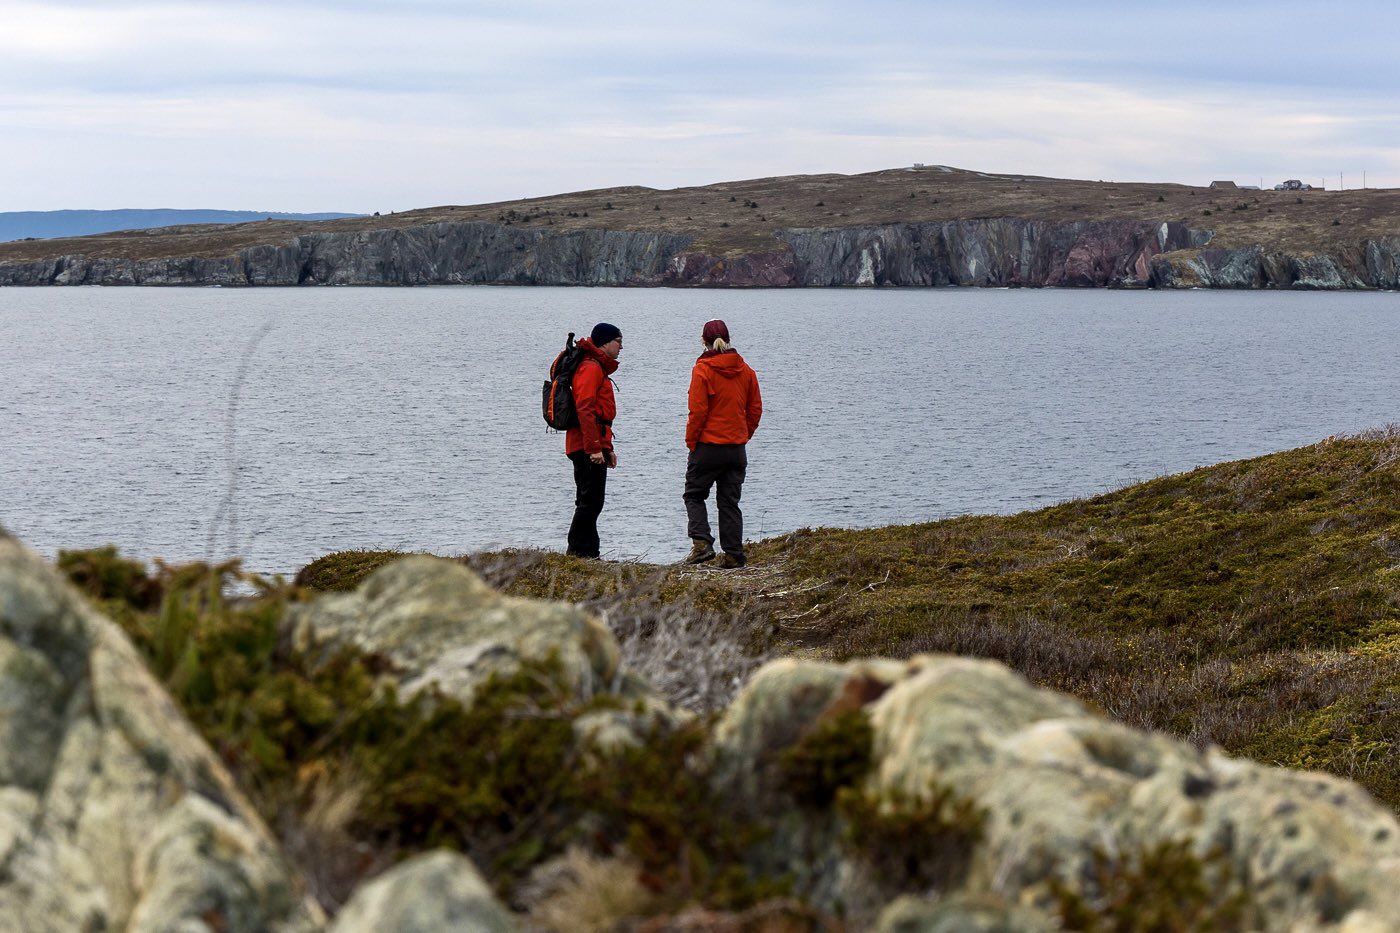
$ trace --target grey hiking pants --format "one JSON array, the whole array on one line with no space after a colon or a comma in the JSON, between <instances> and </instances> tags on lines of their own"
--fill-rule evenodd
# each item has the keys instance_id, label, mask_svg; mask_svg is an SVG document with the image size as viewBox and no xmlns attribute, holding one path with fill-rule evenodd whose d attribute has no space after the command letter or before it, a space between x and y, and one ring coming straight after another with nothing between
<instances>
[{"instance_id":1,"label":"grey hiking pants","mask_svg":"<svg viewBox=\"0 0 1400 933\"><path fill-rule=\"evenodd\" d=\"M746 472L747 461L745 444L731 445L698 443L688 458L683 497L688 519L687 532L691 539L715 543L708 518L706 502L712 485L716 488L716 495L720 540L723 551L738 558L743 558L743 521L739 503Z\"/></svg>"}]
</instances>

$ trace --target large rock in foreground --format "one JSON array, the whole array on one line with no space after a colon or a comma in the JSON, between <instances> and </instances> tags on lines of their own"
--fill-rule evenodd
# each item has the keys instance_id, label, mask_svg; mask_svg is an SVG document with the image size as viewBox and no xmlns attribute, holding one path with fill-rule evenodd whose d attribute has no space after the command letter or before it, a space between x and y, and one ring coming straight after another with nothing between
<instances>
[{"instance_id":1,"label":"large rock in foreground","mask_svg":"<svg viewBox=\"0 0 1400 933\"><path fill-rule=\"evenodd\" d=\"M525 664L558 665L556 677L580 704L603 692L628 700L626 708L596 710L575 720L575 735L595 750L635 745L657 725L672 725L690 715L672 707L649 684L623 668L617 639L597 617L575 605L504 596L459 562L418 555L392 562L375 571L352 593L326 595L291 613L293 637L301 651L332 653L342 647L387 659L400 696L411 696L431 688L470 706L477 691L495 675L509 675Z\"/></svg>"},{"instance_id":2,"label":"large rock in foreground","mask_svg":"<svg viewBox=\"0 0 1400 933\"><path fill-rule=\"evenodd\" d=\"M121 631L86 604L46 563L11 540L0 538L0 930L28 933L83 931L210 931L254 933L318 930L323 922L319 909L303 897L271 836L217 758L173 704Z\"/></svg>"},{"instance_id":3,"label":"large rock in foreground","mask_svg":"<svg viewBox=\"0 0 1400 933\"><path fill-rule=\"evenodd\" d=\"M910 838L907 878L931 882L945 893L990 895L1045 910L1078 899L1089 906L1150 882L1153 871L1200 878L1199 917L1238 907L1246 929L1256 922L1267 930L1400 930L1400 822L1357 785L1328 775L1271 768L1131 729L1092 715L1071 698L1034 688L999 663L926 655L905 662L879 661L836 664L783 660L761 669L718 725L715 745L721 778L736 806L774 821L777 828L758 861L770 871L792 870L814 901L870 913L910 887L875 869L872 853L853 850L830 810L805 806L784 777L784 753L840 714L863 710L873 734L870 770L853 789L891 818L941 795L949 802L937 827L950 841L923 854ZM919 929L907 912L891 929Z\"/></svg>"}]
</instances>

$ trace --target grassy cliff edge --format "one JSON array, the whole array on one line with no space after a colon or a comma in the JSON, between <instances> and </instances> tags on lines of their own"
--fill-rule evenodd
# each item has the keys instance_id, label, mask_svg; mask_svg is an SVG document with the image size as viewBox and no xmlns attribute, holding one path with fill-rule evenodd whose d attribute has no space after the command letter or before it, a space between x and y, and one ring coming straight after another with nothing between
<instances>
[{"instance_id":1,"label":"grassy cliff edge","mask_svg":"<svg viewBox=\"0 0 1400 933\"><path fill-rule=\"evenodd\" d=\"M747 625L777 649L842 659L863 656L905 657L932 650L1002 660L1039 685L1072 693L1132 726L1161 730L1268 763L1325 770L1356 780L1393 807L1400 807L1400 756L1392 741L1400 724L1400 546L1400 434L1393 428L1156 479L1092 498L1010 516L977 516L873 529L808 529L756 544L752 551L754 570L730 573L589 563L545 553L517 556L511 571L495 580L509 593L591 601L602 608L624 603L638 591L656 589L670 599L700 595L705 604L742 603ZM350 585L391 556L352 553L325 557L303 570L302 581L326 589Z\"/></svg>"}]
</instances>

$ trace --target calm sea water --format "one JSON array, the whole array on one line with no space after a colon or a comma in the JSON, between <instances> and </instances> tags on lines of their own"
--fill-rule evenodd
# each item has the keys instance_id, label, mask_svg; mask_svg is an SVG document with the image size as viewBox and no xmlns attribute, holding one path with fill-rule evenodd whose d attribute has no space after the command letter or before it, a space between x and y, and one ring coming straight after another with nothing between
<instances>
[{"instance_id":1,"label":"calm sea water","mask_svg":"<svg viewBox=\"0 0 1400 933\"><path fill-rule=\"evenodd\" d=\"M252 570L287 573L332 550L389 548L454 553L509 546L563 548L574 493L561 435L545 432L538 401L543 372L570 328L585 333L600 318L619 324L626 336L617 382L619 469L612 474L601 529L605 556L671 562L687 550L681 493L686 388L702 322L721 316L761 379L767 413L752 444L743 502L748 538L768 537L806 526L869 526L1038 507L1201 465L1275 451L1400 420L1400 298L1390 294L929 290L704 291L500 288L230 290L226 289L0 289L0 525L44 553L114 543L131 556L180 560L243 556Z\"/></svg>"}]
</instances>

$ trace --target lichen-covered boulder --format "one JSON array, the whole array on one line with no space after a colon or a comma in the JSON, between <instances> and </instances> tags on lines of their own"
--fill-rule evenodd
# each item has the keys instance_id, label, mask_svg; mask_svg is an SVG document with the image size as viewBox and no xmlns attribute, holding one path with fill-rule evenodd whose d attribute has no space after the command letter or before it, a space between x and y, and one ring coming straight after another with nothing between
<instances>
[{"instance_id":1,"label":"lichen-covered boulder","mask_svg":"<svg viewBox=\"0 0 1400 933\"><path fill-rule=\"evenodd\" d=\"M509 913L495 898L490 888L470 860L459 853L444 850L421 855L408 861L361 887L336 917L330 933L440 933L447 930L456 933L509 933L516 928Z\"/></svg>"},{"instance_id":2,"label":"lichen-covered boulder","mask_svg":"<svg viewBox=\"0 0 1400 933\"><path fill-rule=\"evenodd\" d=\"M624 702L624 709L599 709L577 719L575 731L580 742L599 752L635 744L656 727L669 727L689 716L671 707L649 684L622 668L616 638L596 616L573 604L510 597L500 593L459 562L418 555L395 561L375 571L351 594L326 594L307 606L293 607L289 615L295 643L303 650L330 653L345 645L389 660L399 693L408 696L432 687L470 706L476 692L492 675L513 673L523 661L557 663L559 678L576 701L585 702L599 693L611 693Z\"/></svg>"},{"instance_id":3,"label":"lichen-covered boulder","mask_svg":"<svg viewBox=\"0 0 1400 933\"><path fill-rule=\"evenodd\" d=\"M476 689L493 674L514 671L521 659L558 659L565 680L583 699L619 681L619 654L615 638L597 618L574 605L508 597L497 592L471 570L456 562L425 556L410 556L377 569L353 593L324 595L311 604L294 610L291 616L298 647L333 649L342 644L387 658L396 668L401 693L413 694L434 683L444 693L469 703Z\"/></svg>"},{"instance_id":4,"label":"lichen-covered boulder","mask_svg":"<svg viewBox=\"0 0 1400 933\"><path fill-rule=\"evenodd\" d=\"M1400 822L1356 785L1330 776L1278 769L1195 749L1187 743L1140 732L1092 714L1074 699L1032 686L999 663L962 658L923 655L904 662L860 661L842 665L784 659L759 671L716 728L717 779L736 807L765 815L779 828L754 860L768 872L787 868L814 902L870 914L917 883L960 896L990 895L1046 913L1087 909L1130 891L1149 911L1176 900L1183 919L1233 917L1268 930L1400 930ZM789 752L839 714L861 709L869 728L869 762L842 792L849 807L813 807L793 781ZM880 867L880 841L899 848L904 887ZM921 849L917 833L947 835ZM890 929L923 929L920 921L891 922ZM861 820L876 827L861 849ZM895 843L902 818L911 831Z\"/></svg>"},{"instance_id":5,"label":"lichen-covered boulder","mask_svg":"<svg viewBox=\"0 0 1400 933\"><path fill-rule=\"evenodd\" d=\"M325 922L318 908L305 898L270 834L217 759L151 675L123 633L89 606L42 560L10 539L0 539L0 930L34 932L84 930L167 931L312 931Z\"/></svg>"}]
</instances>

